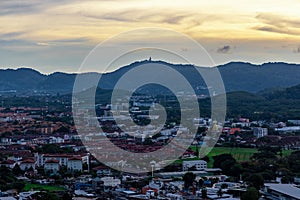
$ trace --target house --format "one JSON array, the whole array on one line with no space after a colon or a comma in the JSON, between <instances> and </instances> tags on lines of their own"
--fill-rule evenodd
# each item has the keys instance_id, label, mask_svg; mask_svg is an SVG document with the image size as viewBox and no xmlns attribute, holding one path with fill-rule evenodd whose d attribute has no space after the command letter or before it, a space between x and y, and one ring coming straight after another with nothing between
<instances>
[{"instance_id":1,"label":"house","mask_svg":"<svg viewBox=\"0 0 300 200\"><path fill-rule=\"evenodd\" d=\"M83 169L83 165L82 158L80 157L73 157L68 159L67 168L68 170L73 172L76 171L80 171L80 173Z\"/></svg>"},{"instance_id":2,"label":"house","mask_svg":"<svg viewBox=\"0 0 300 200\"><path fill-rule=\"evenodd\" d=\"M19 193L19 200L27 200L32 199L32 195L33 195L40 192L41 191L30 191L26 192L23 192Z\"/></svg>"},{"instance_id":3,"label":"house","mask_svg":"<svg viewBox=\"0 0 300 200\"><path fill-rule=\"evenodd\" d=\"M109 167L103 166L96 166L98 167L94 167L93 170L96 171L97 176L107 176L111 175L111 169Z\"/></svg>"},{"instance_id":4,"label":"house","mask_svg":"<svg viewBox=\"0 0 300 200\"><path fill-rule=\"evenodd\" d=\"M103 177L99 180L103 181L104 186L115 187L121 184L121 180L113 177Z\"/></svg>"},{"instance_id":5,"label":"house","mask_svg":"<svg viewBox=\"0 0 300 200\"><path fill-rule=\"evenodd\" d=\"M232 135L236 133L240 133L241 132L241 128L231 128L229 132L230 135Z\"/></svg>"},{"instance_id":6,"label":"house","mask_svg":"<svg viewBox=\"0 0 300 200\"><path fill-rule=\"evenodd\" d=\"M60 137L56 137L53 136L49 137L49 142L50 144L59 143L63 143L66 141L62 138Z\"/></svg>"},{"instance_id":7,"label":"house","mask_svg":"<svg viewBox=\"0 0 300 200\"><path fill-rule=\"evenodd\" d=\"M192 160L190 161L183 161L182 168L183 171L187 171L191 169L192 168L196 168L194 169L198 171L202 170L205 170L207 167L207 162L203 160Z\"/></svg>"},{"instance_id":8,"label":"house","mask_svg":"<svg viewBox=\"0 0 300 200\"><path fill-rule=\"evenodd\" d=\"M21 161L19 165L21 170L25 171L31 168L34 170L35 170L35 166L36 162L32 159L27 159L22 161Z\"/></svg>"},{"instance_id":9,"label":"house","mask_svg":"<svg viewBox=\"0 0 300 200\"><path fill-rule=\"evenodd\" d=\"M60 167L59 165L59 161L54 159L49 159L51 160L47 160L44 165L44 170L45 172L56 173L58 172Z\"/></svg>"},{"instance_id":10,"label":"house","mask_svg":"<svg viewBox=\"0 0 300 200\"><path fill-rule=\"evenodd\" d=\"M260 138L268 135L268 129L267 128L255 127L253 129L253 133L256 138Z\"/></svg>"}]
</instances>

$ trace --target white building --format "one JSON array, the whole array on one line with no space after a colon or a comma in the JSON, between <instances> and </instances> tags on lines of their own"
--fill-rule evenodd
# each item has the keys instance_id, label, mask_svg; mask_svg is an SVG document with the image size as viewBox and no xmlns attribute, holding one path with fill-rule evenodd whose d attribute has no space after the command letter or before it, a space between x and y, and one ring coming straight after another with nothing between
<instances>
[{"instance_id":1,"label":"white building","mask_svg":"<svg viewBox=\"0 0 300 200\"><path fill-rule=\"evenodd\" d=\"M44 171L47 172L55 173L59 171L60 166L59 165L59 161L54 159L50 159L52 160L47 160L44 165Z\"/></svg>"},{"instance_id":2,"label":"white building","mask_svg":"<svg viewBox=\"0 0 300 200\"><path fill-rule=\"evenodd\" d=\"M268 135L268 129L267 128L255 127L253 129L253 133L256 138L260 138Z\"/></svg>"},{"instance_id":3,"label":"white building","mask_svg":"<svg viewBox=\"0 0 300 200\"><path fill-rule=\"evenodd\" d=\"M19 200L27 200L31 199L32 195L35 195L33 194L37 193L41 191L29 191L27 192L23 192L19 193Z\"/></svg>"},{"instance_id":4,"label":"white building","mask_svg":"<svg viewBox=\"0 0 300 200\"><path fill-rule=\"evenodd\" d=\"M68 159L67 168L70 171L80 171L80 173L83 169L83 165L82 158L80 157L72 157L74 158L70 158Z\"/></svg>"},{"instance_id":5,"label":"white building","mask_svg":"<svg viewBox=\"0 0 300 200\"><path fill-rule=\"evenodd\" d=\"M188 171L190 168L195 167L195 168L197 171L204 170L207 168L207 162L203 160L192 160L190 161L183 161L182 167L183 171Z\"/></svg>"},{"instance_id":6,"label":"white building","mask_svg":"<svg viewBox=\"0 0 300 200\"><path fill-rule=\"evenodd\" d=\"M63 138L59 137L55 137L51 136L50 138L49 136L49 143L51 144L60 143L64 143L65 141Z\"/></svg>"},{"instance_id":7,"label":"white building","mask_svg":"<svg viewBox=\"0 0 300 200\"><path fill-rule=\"evenodd\" d=\"M45 162L48 160L53 160L51 159L57 160L59 161L59 165L62 166L68 166L68 160L74 157L79 157L81 158L83 163L87 163L88 161L87 155L85 156L78 155L62 154L41 154L35 153L34 157L35 157L36 162L38 167L44 166Z\"/></svg>"},{"instance_id":8,"label":"white building","mask_svg":"<svg viewBox=\"0 0 300 200\"><path fill-rule=\"evenodd\" d=\"M34 170L35 170L35 166L36 162L34 160L28 159L26 160L21 161L19 165L21 170L25 171L31 168Z\"/></svg>"},{"instance_id":9,"label":"white building","mask_svg":"<svg viewBox=\"0 0 300 200\"><path fill-rule=\"evenodd\" d=\"M116 179L112 177L104 177L99 180L103 181L104 186L116 187L117 186L121 184L121 180L120 179Z\"/></svg>"}]
</instances>

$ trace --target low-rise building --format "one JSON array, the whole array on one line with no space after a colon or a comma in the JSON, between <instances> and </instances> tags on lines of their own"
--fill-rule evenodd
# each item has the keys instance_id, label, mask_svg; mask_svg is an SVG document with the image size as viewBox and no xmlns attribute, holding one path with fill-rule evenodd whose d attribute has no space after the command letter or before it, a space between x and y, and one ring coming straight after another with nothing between
<instances>
[{"instance_id":1,"label":"low-rise building","mask_svg":"<svg viewBox=\"0 0 300 200\"><path fill-rule=\"evenodd\" d=\"M256 138L260 138L268 135L268 129L266 128L258 127L254 127L253 129L253 133Z\"/></svg>"},{"instance_id":2,"label":"low-rise building","mask_svg":"<svg viewBox=\"0 0 300 200\"><path fill-rule=\"evenodd\" d=\"M198 170L196 171L205 170L207 167L207 162L203 160L193 160L189 161L183 161L182 168L183 171L187 171L193 168L195 168L192 170Z\"/></svg>"},{"instance_id":3,"label":"low-rise building","mask_svg":"<svg viewBox=\"0 0 300 200\"><path fill-rule=\"evenodd\" d=\"M58 160L52 159L51 160L47 160L44 165L44 170L45 172L56 173L58 172L60 167L59 162Z\"/></svg>"},{"instance_id":4,"label":"low-rise building","mask_svg":"<svg viewBox=\"0 0 300 200\"><path fill-rule=\"evenodd\" d=\"M80 173L83 169L83 165L82 158L80 157L71 157L73 158L69 158L67 164L67 168L68 170L73 172L76 171L80 171Z\"/></svg>"},{"instance_id":5,"label":"low-rise building","mask_svg":"<svg viewBox=\"0 0 300 200\"><path fill-rule=\"evenodd\" d=\"M25 171L31 168L34 170L35 170L35 164L36 162L32 159L27 159L22 161L21 160L19 167L20 165L20 169L24 171Z\"/></svg>"},{"instance_id":6,"label":"low-rise building","mask_svg":"<svg viewBox=\"0 0 300 200\"><path fill-rule=\"evenodd\" d=\"M283 200L281 199L288 200L300 200L300 188L298 188L291 184L278 184L266 183L268 184L264 184L264 187L262 191L266 199L277 200Z\"/></svg>"}]
</instances>

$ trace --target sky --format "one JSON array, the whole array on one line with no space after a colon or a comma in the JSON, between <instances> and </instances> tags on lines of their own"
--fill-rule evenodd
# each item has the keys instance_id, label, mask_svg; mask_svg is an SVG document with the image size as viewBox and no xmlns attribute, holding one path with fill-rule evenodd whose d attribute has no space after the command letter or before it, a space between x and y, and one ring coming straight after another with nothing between
<instances>
[{"instance_id":1,"label":"sky","mask_svg":"<svg viewBox=\"0 0 300 200\"><path fill-rule=\"evenodd\" d=\"M100 43L127 31L149 27L169 29L186 35L196 41L206 49L216 65L224 64L233 61L242 61L257 64L268 62L277 62L300 63L300 0L254 0L250 1L242 0L209 0L190 0L186 1L170 0L154 0L150 1L138 0L49 0L0 0L0 68L5 68L31 67L43 73L51 73L56 71L71 72L76 72L85 58L93 48ZM188 51L189 47L179 45L175 48L180 48L184 51ZM136 41L142 45L143 41L147 40L147 36ZM162 43L166 40L158 37L155 42ZM129 60L123 62L128 65Z\"/></svg>"}]
</instances>

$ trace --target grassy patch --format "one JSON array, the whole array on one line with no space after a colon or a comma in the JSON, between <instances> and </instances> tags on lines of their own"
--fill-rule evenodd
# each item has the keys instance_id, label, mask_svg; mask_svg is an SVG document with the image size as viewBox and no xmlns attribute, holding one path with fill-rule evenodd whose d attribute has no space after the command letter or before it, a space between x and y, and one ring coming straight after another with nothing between
<instances>
[{"instance_id":1,"label":"grassy patch","mask_svg":"<svg viewBox=\"0 0 300 200\"><path fill-rule=\"evenodd\" d=\"M239 148L221 147L214 147L208 155L210 162L209 160L208 166L210 169L213 165L213 156L219 155L222 154L231 154L238 162L242 162L250 160L251 156L258 151L256 148ZM292 150L283 150L283 156L287 156L287 155L291 154ZM176 163L182 163L183 160L177 160ZM195 160L198 158L194 158L192 159L183 159L186 160ZM196 147L192 147L192 148L194 151Z\"/></svg>"},{"instance_id":2,"label":"grassy patch","mask_svg":"<svg viewBox=\"0 0 300 200\"><path fill-rule=\"evenodd\" d=\"M29 191L33 189L34 190L42 190L40 191L45 190L50 192L55 191L64 191L65 189L65 188L57 186L47 185L35 184L28 183L28 185L27 183L23 189L25 191Z\"/></svg>"}]
</instances>

